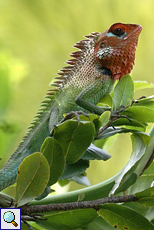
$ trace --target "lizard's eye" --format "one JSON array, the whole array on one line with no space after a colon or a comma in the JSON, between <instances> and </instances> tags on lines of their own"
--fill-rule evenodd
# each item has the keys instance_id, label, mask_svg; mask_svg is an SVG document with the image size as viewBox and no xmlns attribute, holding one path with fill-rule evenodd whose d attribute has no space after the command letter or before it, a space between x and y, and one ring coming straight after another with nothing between
<instances>
[{"instance_id":1,"label":"lizard's eye","mask_svg":"<svg viewBox=\"0 0 154 230\"><path fill-rule=\"evenodd\" d=\"M100 45L100 48L105 48L106 46L106 45L103 41Z\"/></svg>"},{"instance_id":2,"label":"lizard's eye","mask_svg":"<svg viewBox=\"0 0 154 230\"><path fill-rule=\"evenodd\" d=\"M117 28L113 30L112 33L117 36L120 36L124 34L126 32L121 28Z\"/></svg>"}]
</instances>

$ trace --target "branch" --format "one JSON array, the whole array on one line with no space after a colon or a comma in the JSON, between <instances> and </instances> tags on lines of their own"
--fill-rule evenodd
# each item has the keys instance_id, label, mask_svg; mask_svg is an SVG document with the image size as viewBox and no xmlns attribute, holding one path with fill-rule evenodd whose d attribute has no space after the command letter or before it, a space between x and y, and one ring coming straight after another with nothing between
<instances>
[{"instance_id":1,"label":"branch","mask_svg":"<svg viewBox=\"0 0 154 230\"><path fill-rule=\"evenodd\" d=\"M108 197L100 199L89 201L72 202L68 203L56 203L44 205L40 205L28 206L26 205L21 207L21 214L24 215L29 215L33 213L39 213L53 211L63 211L77 209L81 209L92 208L97 210L99 205L109 203L117 203L130 202L138 200L138 198L134 195L129 195L125 196L109 197Z\"/></svg>"}]
</instances>

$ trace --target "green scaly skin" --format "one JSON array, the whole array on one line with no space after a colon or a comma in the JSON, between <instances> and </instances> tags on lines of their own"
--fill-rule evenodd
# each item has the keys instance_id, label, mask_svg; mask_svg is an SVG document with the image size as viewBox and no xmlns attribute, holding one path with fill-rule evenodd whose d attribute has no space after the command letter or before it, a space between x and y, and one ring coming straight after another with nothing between
<instances>
[{"instance_id":1,"label":"green scaly skin","mask_svg":"<svg viewBox=\"0 0 154 230\"><path fill-rule=\"evenodd\" d=\"M34 152L38 152L45 138L49 136L51 131L55 125L59 123L63 117L63 115L72 111L77 111L82 110L85 112L93 112L100 115L103 111L101 108L96 106L96 105L104 95L109 93L112 89L114 82L113 72L111 72L109 67L101 64L103 63L99 62L105 57L106 58L106 50L104 50L104 57L103 56L103 52L97 56L97 53L95 53L95 48L99 39L103 34L106 39L109 30L102 34L100 33L93 33L87 37L87 39L79 42L74 46L80 49L72 54L73 59L68 61L69 66L63 68L56 79L56 81L51 85L55 87L50 90L46 97L46 101L43 101L41 105L41 110L37 114L31 126L28 130L27 133L21 142L4 167L0 171L0 191L12 184L15 183L19 166L23 159ZM112 57L110 52L107 58L109 59ZM118 34L117 39L118 43L120 40ZM134 28L133 27L132 31L128 31L128 33L133 32ZM135 52L135 48L134 48L132 52ZM126 26L129 24L122 24ZM136 34L137 38L135 41L139 38ZM113 36L117 37L115 34ZM125 75L125 72L122 74ZM117 76L117 73L114 74Z\"/></svg>"}]
</instances>

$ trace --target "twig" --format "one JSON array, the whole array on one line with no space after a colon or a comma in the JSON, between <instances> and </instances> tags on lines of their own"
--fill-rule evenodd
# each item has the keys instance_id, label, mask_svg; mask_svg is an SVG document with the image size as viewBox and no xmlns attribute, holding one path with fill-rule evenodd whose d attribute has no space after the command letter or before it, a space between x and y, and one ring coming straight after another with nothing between
<instances>
[{"instance_id":1,"label":"twig","mask_svg":"<svg viewBox=\"0 0 154 230\"><path fill-rule=\"evenodd\" d=\"M63 211L77 209L83 209L92 208L97 210L99 205L105 204L108 203L119 203L136 201L138 198L134 195L128 195L126 196L108 197L100 199L89 201L85 201L66 203L56 203L44 205L38 205L30 206L24 205L26 206L21 207L21 214L24 215L29 215L33 213L39 213L53 211Z\"/></svg>"}]
</instances>

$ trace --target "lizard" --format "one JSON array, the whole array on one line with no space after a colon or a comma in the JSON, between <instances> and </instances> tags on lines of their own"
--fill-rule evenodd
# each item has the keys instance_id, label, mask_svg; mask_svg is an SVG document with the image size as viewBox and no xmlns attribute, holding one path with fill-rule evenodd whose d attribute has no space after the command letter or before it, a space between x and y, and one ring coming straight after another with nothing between
<instances>
[{"instance_id":1,"label":"lizard","mask_svg":"<svg viewBox=\"0 0 154 230\"><path fill-rule=\"evenodd\" d=\"M0 191L14 183L15 183L18 171L18 168L24 158L33 153L39 151L42 144L46 137L50 136L50 133L54 126L60 122L63 118L63 114L69 113L72 111L79 111L95 113L99 115L105 111L102 108L97 106L97 104L103 96L111 92L114 84L115 80L119 80L125 75L130 73L133 67L135 59L135 53L138 40L142 27L137 24L130 24L116 23L111 25L109 29L102 33L94 32L85 37L86 39L77 42L74 47L79 49L71 54L72 59L67 61L68 65L61 69L51 85L51 87L45 97L46 99L41 103L41 107L27 131L23 139L3 168L0 171Z\"/></svg>"}]
</instances>

